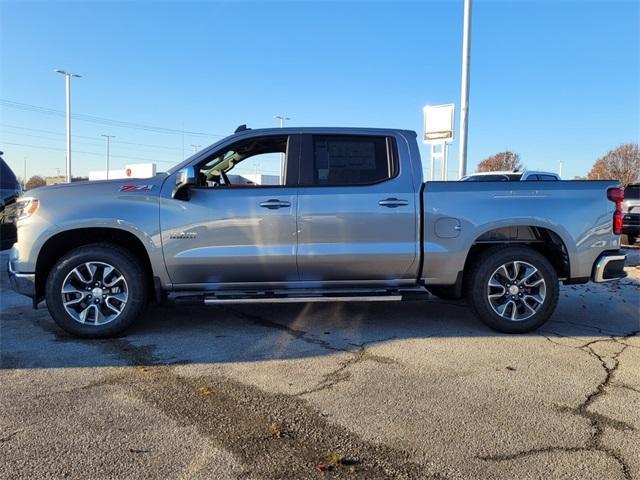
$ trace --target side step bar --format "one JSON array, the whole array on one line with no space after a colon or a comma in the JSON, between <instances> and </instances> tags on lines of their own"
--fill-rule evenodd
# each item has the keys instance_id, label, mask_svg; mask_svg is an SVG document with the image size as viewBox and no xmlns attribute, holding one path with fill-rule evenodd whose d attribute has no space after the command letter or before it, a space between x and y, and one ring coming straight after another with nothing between
<instances>
[{"instance_id":1,"label":"side step bar","mask_svg":"<svg viewBox=\"0 0 640 480\"><path fill-rule=\"evenodd\" d=\"M403 299L402 295L382 295L360 296L334 295L336 296L299 296L246 298L248 297L204 297L204 305L235 304L281 303L311 303L334 302L372 302L395 301L400 301Z\"/></svg>"}]
</instances>

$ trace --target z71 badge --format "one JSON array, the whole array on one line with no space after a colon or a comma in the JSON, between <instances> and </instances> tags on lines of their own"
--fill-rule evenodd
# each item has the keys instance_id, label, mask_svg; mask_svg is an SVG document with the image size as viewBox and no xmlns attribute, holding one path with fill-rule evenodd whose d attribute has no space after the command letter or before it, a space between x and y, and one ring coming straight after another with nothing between
<instances>
[{"instance_id":1,"label":"z71 badge","mask_svg":"<svg viewBox=\"0 0 640 480\"><path fill-rule=\"evenodd\" d=\"M119 190L121 192L144 192L151 191L153 187L153 185L122 185Z\"/></svg>"}]
</instances>

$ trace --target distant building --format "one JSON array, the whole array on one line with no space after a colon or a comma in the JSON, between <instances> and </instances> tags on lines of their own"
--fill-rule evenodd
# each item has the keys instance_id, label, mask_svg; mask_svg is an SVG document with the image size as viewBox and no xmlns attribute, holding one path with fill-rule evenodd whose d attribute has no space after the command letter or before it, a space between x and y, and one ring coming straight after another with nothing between
<instances>
[{"instance_id":1,"label":"distant building","mask_svg":"<svg viewBox=\"0 0 640 480\"><path fill-rule=\"evenodd\" d=\"M54 185L59 184L66 183L66 178L63 176L54 176L50 177L45 177L45 181L47 186L50 185ZM72 177L72 182L84 181L88 181L88 177Z\"/></svg>"},{"instance_id":2,"label":"distant building","mask_svg":"<svg viewBox=\"0 0 640 480\"><path fill-rule=\"evenodd\" d=\"M108 179L144 178L149 178L156 175L156 163L145 163L143 164L134 164L126 165L124 169L110 169L108 173ZM89 180L93 181L98 180L103 180L107 179L107 170L103 170L99 171L89 171Z\"/></svg>"},{"instance_id":3,"label":"distant building","mask_svg":"<svg viewBox=\"0 0 640 480\"><path fill-rule=\"evenodd\" d=\"M232 184L242 184L265 185L280 185L280 178L278 175L258 174L244 174L242 175L228 175L229 179Z\"/></svg>"}]
</instances>

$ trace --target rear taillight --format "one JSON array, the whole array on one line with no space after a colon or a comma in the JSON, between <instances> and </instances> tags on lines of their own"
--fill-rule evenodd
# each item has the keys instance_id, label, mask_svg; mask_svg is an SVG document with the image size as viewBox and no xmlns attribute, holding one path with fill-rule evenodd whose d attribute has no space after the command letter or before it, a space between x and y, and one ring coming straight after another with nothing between
<instances>
[{"instance_id":1,"label":"rear taillight","mask_svg":"<svg viewBox=\"0 0 640 480\"><path fill-rule=\"evenodd\" d=\"M624 189L618 187L614 187L607 190L607 195L608 199L616 204L615 209L613 216L613 233L617 235L622 234L623 224L623 219L624 215L622 209L622 202L624 198Z\"/></svg>"}]
</instances>

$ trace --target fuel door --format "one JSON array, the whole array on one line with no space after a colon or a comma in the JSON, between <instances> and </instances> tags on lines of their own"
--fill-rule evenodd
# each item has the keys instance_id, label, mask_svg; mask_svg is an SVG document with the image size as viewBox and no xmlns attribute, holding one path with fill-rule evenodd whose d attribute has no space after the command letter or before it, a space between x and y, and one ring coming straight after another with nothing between
<instances>
[{"instance_id":1,"label":"fuel door","mask_svg":"<svg viewBox=\"0 0 640 480\"><path fill-rule=\"evenodd\" d=\"M456 218L444 217L437 220L435 224L435 233L437 237L442 238L454 238L459 236L461 230L461 226L460 221Z\"/></svg>"}]
</instances>

